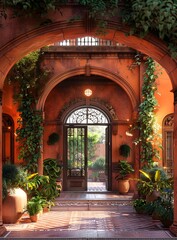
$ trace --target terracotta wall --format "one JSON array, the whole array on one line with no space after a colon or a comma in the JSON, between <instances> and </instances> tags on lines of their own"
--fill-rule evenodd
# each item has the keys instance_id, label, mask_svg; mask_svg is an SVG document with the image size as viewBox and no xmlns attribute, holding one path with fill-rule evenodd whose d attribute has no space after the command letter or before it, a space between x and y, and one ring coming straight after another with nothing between
<instances>
[{"instance_id":1,"label":"terracotta wall","mask_svg":"<svg viewBox=\"0 0 177 240\"><path fill-rule=\"evenodd\" d=\"M138 67L132 70L129 68L134 60L130 59L125 59L111 58L111 57L106 60L99 58L90 60L91 67L100 68L105 70L105 76L92 75L92 77L87 77L83 75L74 76L68 79L64 79L55 86L46 99L44 110L45 122L46 122L43 141L44 143L44 152L43 159L50 157L63 161L63 126L55 123L57 119L59 123L59 115L62 109L70 102L74 99L81 98L85 98L84 93L84 89L89 86L93 92L92 98L98 98L110 103L110 105L114 108L119 120L118 130L116 135L112 134L112 162L116 162L121 159L118 153L118 147L123 143L127 143L132 147L131 155L127 160L133 163L136 170L136 176L138 173L138 168L139 152L136 145L135 147L133 140L135 136L131 137L127 136L126 133L132 120L133 114L137 109L134 109L128 93L128 88L131 88L137 100L141 97L139 93L141 86L141 79L143 75L142 69ZM173 94L170 92L172 87L170 80L166 72L160 66L160 72L158 80L157 79L158 89L157 97L159 104L159 108L157 111L157 119L159 124L161 125L164 117L168 114L173 112ZM78 67L84 67L86 63L86 59L82 58L73 59L60 58L56 59L44 59L44 66L47 66L51 71L50 80L55 79L65 72ZM17 117L18 119L17 107L14 103L13 98L13 87L8 85L5 81L3 96L3 112L8 114L13 118L15 125L15 130L17 127ZM53 132L59 133L60 137L59 143L52 146L47 145L48 136ZM18 145L15 141L14 147L15 151L15 162L19 164L18 157ZM117 75L117 80L112 81L107 78L109 71ZM117 189L116 183L114 180L115 173L114 172L112 177L113 181L113 190ZM128 83L127 89L122 89L121 82ZM134 183L131 183L133 189Z\"/></svg>"}]
</instances>

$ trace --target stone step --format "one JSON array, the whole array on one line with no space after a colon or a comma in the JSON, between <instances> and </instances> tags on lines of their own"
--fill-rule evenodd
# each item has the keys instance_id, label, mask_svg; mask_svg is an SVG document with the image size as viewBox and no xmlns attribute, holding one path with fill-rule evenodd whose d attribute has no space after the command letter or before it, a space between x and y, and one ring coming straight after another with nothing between
<instances>
[{"instance_id":1,"label":"stone step","mask_svg":"<svg viewBox=\"0 0 177 240\"><path fill-rule=\"evenodd\" d=\"M56 202L55 203L55 207L54 205L51 209L51 211L101 211L106 210L104 211L119 210L117 209L121 206L125 206L133 204L131 199L115 200L58 200L58 198Z\"/></svg>"}]
</instances>

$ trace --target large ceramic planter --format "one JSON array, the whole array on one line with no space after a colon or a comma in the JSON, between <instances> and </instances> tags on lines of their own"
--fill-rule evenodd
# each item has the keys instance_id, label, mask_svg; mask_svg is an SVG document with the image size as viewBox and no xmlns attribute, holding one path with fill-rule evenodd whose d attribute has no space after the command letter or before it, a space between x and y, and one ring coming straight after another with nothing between
<instances>
[{"instance_id":1,"label":"large ceramic planter","mask_svg":"<svg viewBox=\"0 0 177 240\"><path fill-rule=\"evenodd\" d=\"M11 190L7 197L3 200L2 209L2 215L3 223L15 223L19 220L23 213L26 207L27 203L27 194L20 188L16 188L12 190Z\"/></svg>"},{"instance_id":2,"label":"large ceramic planter","mask_svg":"<svg viewBox=\"0 0 177 240\"><path fill-rule=\"evenodd\" d=\"M130 187L129 180L125 179L127 180L123 179L125 180L118 180L118 190L120 194L127 194L129 190Z\"/></svg>"}]
</instances>

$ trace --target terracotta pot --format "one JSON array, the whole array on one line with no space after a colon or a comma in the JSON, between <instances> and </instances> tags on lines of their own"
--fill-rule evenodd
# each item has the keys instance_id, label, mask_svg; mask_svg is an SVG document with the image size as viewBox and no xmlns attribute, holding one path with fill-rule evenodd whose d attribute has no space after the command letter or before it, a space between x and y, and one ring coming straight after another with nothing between
<instances>
[{"instance_id":1,"label":"terracotta pot","mask_svg":"<svg viewBox=\"0 0 177 240\"><path fill-rule=\"evenodd\" d=\"M44 207L43 209L43 213L49 212L51 210L47 207Z\"/></svg>"},{"instance_id":2,"label":"terracotta pot","mask_svg":"<svg viewBox=\"0 0 177 240\"><path fill-rule=\"evenodd\" d=\"M2 213L3 223L15 223L19 220L22 215L27 204L27 194L20 188L14 188L3 201L2 208Z\"/></svg>"},{"instance_id":3,"label":"terracotta pot","mask_svg":"<svg viewBox=\"0 0 177 240\"><path fill-rule=\"evenodd\" d=\"M119 193L123 194L127 194L129 190L130 187L129 180L125 179L127 180L118 180L118 189Z\"/></svg>"},{"instance_id":4,"label":"terracotta pot","mask_svg":"<svg viewBox=\"0 0 177 240\"><path fill-rule=\"evenodd\" d=\"M156 190L152 190L154 191L149 195L146 196L146 201L148 202L152 202L158 199L159 196L160 198L160 192Z\"/></svg>"},{"instance_id":5,"label":"terracotta pot","mask_svg":"<svg viewBox=\"0 0 177 240\"><path fill-rule=\"evenodd\" d=\"M38 218L38 214L37 214L30 216L31 222L37 222Z\"/></svg>"}]
</instances>

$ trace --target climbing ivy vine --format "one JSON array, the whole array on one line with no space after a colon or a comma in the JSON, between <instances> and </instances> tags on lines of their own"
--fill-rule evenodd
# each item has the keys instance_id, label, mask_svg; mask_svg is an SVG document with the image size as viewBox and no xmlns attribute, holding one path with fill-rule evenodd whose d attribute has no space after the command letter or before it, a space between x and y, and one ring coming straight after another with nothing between
<instances>
[{"instance_id":1,"label":"climbing ivy vine","mask_svg":"<svg viewBox=\"0 0 177 240\"><path fill-rule=\"evenodd\" d=\"M20 146L20 150L19 159L23 159L25 163L27 169L31 172L37 172L37 164L38 160L41 156L41 137L43 133L43 127L42 125L43 121L42 117L42 113L36 109L36 103L38 95L39 88L39 84L42 79L46 78L47 73L43 71L40 67L40 51L35 52L31 53L26 56L14 65L8 76L9 82L15 84L15 91L14 98L18 105L19 116L18 123L18 127L16 131L17 136L17 140Z\"/></svg>"},{"instance_id":2,"label":"climbing ivy vine","mask_svg":"<svg viewBox=\"0 0 177 240\"><path fill-rule=\"evenodd\" d=\"M144 163L145 165L149 167L153 165L154 161L158 160L160 158L159 153L159 147L161 147L160 143L159 142L159 126L156 120L155 113L155 109L157 108L158 104L157 99L156 101L155 93L157 90L156 80L158 76L155 72L156 71L156 67L155 63L152 59L148 57L145 63L146 70L144 76L143 80L142 93L142 101L139 107L139 115L135 129L139 129L139 138L134 142L137 144L139 143L141 148L140 155L140 161Z\"/></svg>"}]
</instances>

